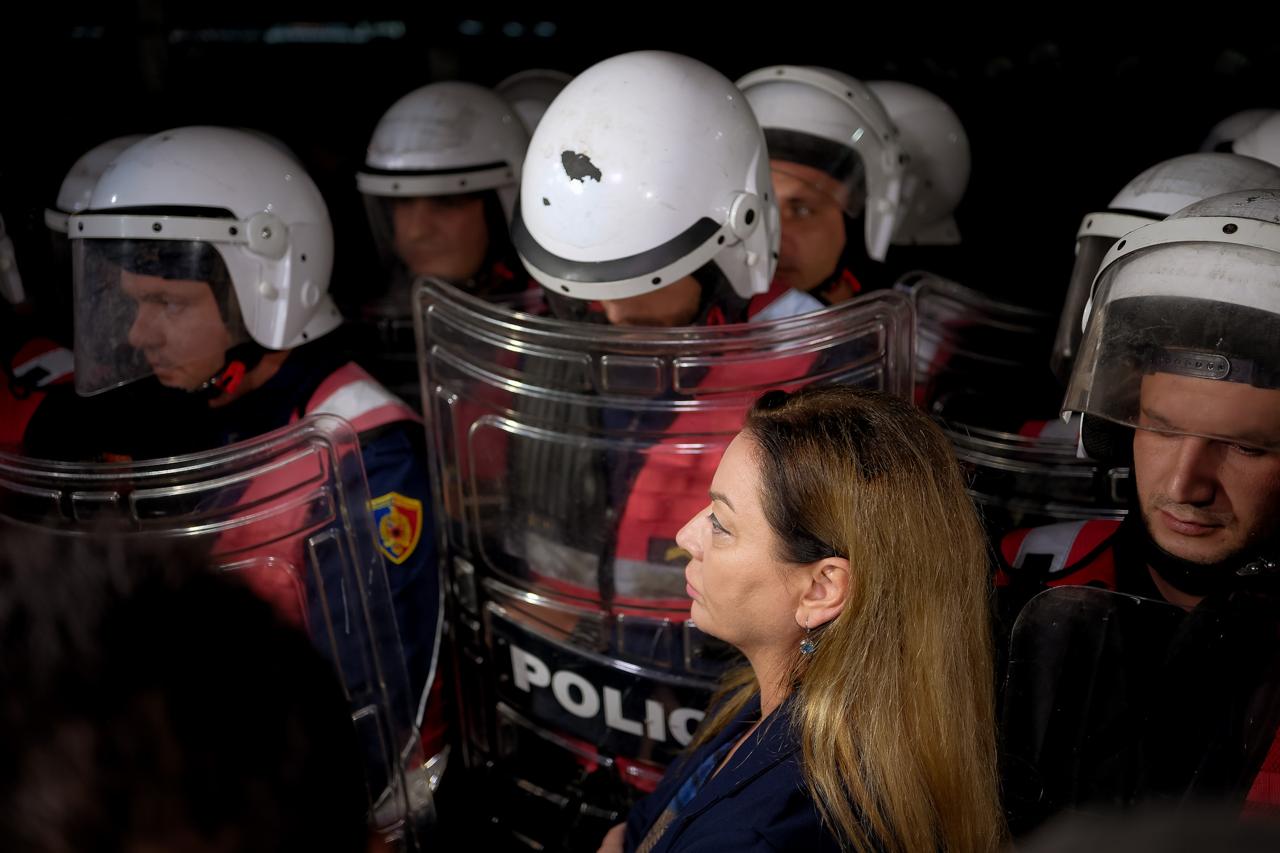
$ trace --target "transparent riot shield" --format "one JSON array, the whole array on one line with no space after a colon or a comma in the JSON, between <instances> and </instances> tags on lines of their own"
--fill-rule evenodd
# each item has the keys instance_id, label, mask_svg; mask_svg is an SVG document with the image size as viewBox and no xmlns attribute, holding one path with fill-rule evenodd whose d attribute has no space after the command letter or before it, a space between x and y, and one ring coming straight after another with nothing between
<instances>
[{"instance_id":1,"label":"transparent riot shield","mask_svg":"<svg viewBox=\"0 0 1280 853\"><path fill-rule=\"evenodd\" d=\"M930 273L913 271L898 281L894 288L909 295L916 310L916 399L925 409L942 418L984 427L1001 427L1022 419L1037 396L1046 396L1050 416L1054 415L1061 395L1047 367L1054 330L1049 314L994 300L976 290ZM1040 390L1049 384L1047 396Z\"/></svg>"},{"instance_id":2,"label":"transparent riot shield","mask_svg":"<svg viewBox=\"0 0 1280 853\"><path fill-rule=\"evenodd\" d=\"M411 293L417 284L399 276L387 296L362 306L359 311L347 324L361 364L385 387L416 410L421 410L421 390ZM523 291L496 293L482 297L487 301L516 312L539 315L549 313L541 286Z\"/></svg>"},{"instance_id":3,"label":"transparent riot shield","mask_svg":"<svg viewBox=\"0 0 1280 853\"><path fill-rule=\"evenodd\" d=\"M911 273L896 286L910 295L916 310L916 401L937 419L969 474L969 492L982 510L989 534L995 539L1012 528L1058 521L1123 518L1125 511L1128 468L1115 468L1077 456L1078 424L1062 424L1057 418L1062 390L1047 366L1055 329L1048 314L993 300L970 288L927 273Z\"/></svg>"},{"instance_id":4,"label":"transparent riot shield","mask_svg":"<svg viewBox=\"0 0 1280 853\"><path fill-rule=\"evenodd\" d=\"M1015 528L1055 522L1123 518L1127 510L1130 469L1111 466L1077 455L1078 419L1054 434L1029 436L947 422L940 422L968 476L968 490L982 512L989 534L996 537Z\"/></svg>"},{"instance_id":5,"label":"transparent riot shield","mask_svg":"<svg viewBox=\"0 0 1280 853\"><path fill-rule=\"evenodd\" d=\"M552 849L596 841L637 795L652 789L666 764L688 743L730 652L691 624L683 572L688 556L674 543L677 530L708 503L708 487L721 455L758 395L772 388L794 389L812 382L847 383L910 396L912 315L908 299L885 291L801 317L750 325L679 329L623 328L563 321L500 309L438 282L425 282L418 293L416 317L426 415L433 447L433 477L451 573L465 746L470 767L493 763L490 814L502 823L505 843Z\"/></svg>"},{"instance_id":6,"label":"transparent riot shield","mask_svg":"<svg viewBox=\"0 0 1280 853\"><path fill-rule=\"evenodd\" d=\"M206 549L214 566L238 573L286 619L307 634L315 648L333 665L349 699L352 719L362 750L372 826L412 850L420 849L435 820L428 775L413 719L411 697L383 560L377 549L360 447L354 429L342 418L320 414L255 439L195 455L129 463L70 464L0 454L0 517L68 535L104 530L128 536L181 538Z\"/></svg>"},{"instance_id":7,"label":"transparent riot shield","mask_svg":"<svg viewBox=\"0 0 1280 853\"><path fill-rule=\"evenodd\" d=\"M1143 802L1184 803L1194 800L1274 813L1280 801L1274 786L1280 761L1280 601L1274 595L1238 592L1207 600L1190 612L1166 603L1089 587L1058 587L1035 596L1019 615L1010 640L1008 672L1003 691L1002 738L1006 806L1014 833L1024 832L1059 811L1127 808Z\"/></svg>"}]
</instances>

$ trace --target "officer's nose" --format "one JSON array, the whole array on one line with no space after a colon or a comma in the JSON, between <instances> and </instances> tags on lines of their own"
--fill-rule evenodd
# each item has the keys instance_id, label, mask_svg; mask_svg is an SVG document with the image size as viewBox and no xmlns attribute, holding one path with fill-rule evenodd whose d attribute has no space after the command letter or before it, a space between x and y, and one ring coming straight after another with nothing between
<instances>
[{"instance_id":1,"label":"officer's nose","mask_svg":"<svg viewBox=\"0 0 1280 853\"><path fill-rule=\"evenodd\" d=\"M1219 460L1216 443L1208 439L1194 436L1180 436L1173 450L1170 472L1166 487L1166 495L1175 502L1192 505L1207 505L1213 502L1217 489Z\"/></svg>"},{"instance_id":2,"label":"officer's nose","mask_svg":"<svg viewBox=\"0 0 1280 853\"><path fill-rule=\"evenodd\" d=\"M433 236L437 230L431 199L420 197L399 200L397 204L395 225L400 238L409 241L427 239Z\"/></svg>"},{"instance_id":3,"label":"officer's nose","mask_svg":"<svg viewBox=\"0 0 1280 853\"><path fill-rule=\"evenodd\" d=\"M152 306L145 304L140 304L133 322L130 327L127 338L129 344L136 349L143 350L156 348L164 343L163 331L159 322L157 322L156 309Z\"/></svg>"}]
</instances>

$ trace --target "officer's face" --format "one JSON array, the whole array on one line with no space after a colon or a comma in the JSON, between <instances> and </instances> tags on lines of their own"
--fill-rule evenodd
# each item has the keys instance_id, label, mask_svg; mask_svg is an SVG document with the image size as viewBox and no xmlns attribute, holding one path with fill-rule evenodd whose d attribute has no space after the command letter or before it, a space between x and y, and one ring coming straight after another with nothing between
<instances>
[{"instance_id":1,"label":"officer's face","mask_svg":"<svg viewBox=\"0 0 1280 853\"><path fill-rule=\"evenodd\" d=\"M1140 426L1134 437L1134 469L1143 518L1156 544L1173 555L1200 563L1215 563L1247 551L1252 543L1275 534L1280 518L1280 453L1260 447L1280 447L1280 391L1255 388L1245 384L1156 373L1145 377L1142 384ZM1236 441L1215 440L1154 430L1229 436Z\"/></svg>"},{"instance_id":2,"label":"officer's face","mask_svg":"<svg viewBox=\"0 0 1280 853\"><path fill-rule=\"evenodd\" d=\"M610 324L621 326L673 327L691 324L696 317L701 303L701 285L694 277L688 276L651 292L623 299L601 301L601 306Z\"/></svg>"},{"instance_id":3,"label":"officer's face","mask_svg":"<svg viewBox=\"0 0 1280 853\"><path fill-rule=\"evenodd\" d=\"M125 294L136 303L136 315L128 333L128 343L143 353L160 383L168 387L196 390L224 366L226 351L231 347L231 336L223 320L212 289L207 282L192 280L174 280L122 271L121 285Z\"/></svg>"},{"instance_id":4,"label":"officer's face","mask_svg":"<svg viewBox=\"0 0 1280 853\"><path fill-rule=\"evenodd\" d=\"M469 194L453 196L398 198L391 201L395 251L410 272L418 276L435 276L460 285L480 273L488 249L489 241L482 196Z\"/></svg>"},{"instance_id":5,"label":"officer's face","mask_svg":"<svg viewBox=\"0 0 1280 853\"><path fill-rule=\"evenodd\" d=\"M781 215L781 244L777 275L791 287L805 291L812 290L834 273L845 246L846 238L843 209L847 192L844 186L820 170L809 166L781 161L773 161L772 179Z\"/></svg>"},{"instance_id":6,"label":"officer's face","mask_svg":"<svg viewBox=\"0 0 1280 853\"><path fill-rule=\"evenodd\" d=\"M689 521L677 535L677 543L692 556L685 572L691 603L691 617L701 630L731 644L746 653L798 643L802 631L795 618L805 587L805 575L775 557L780 545L766 519L760 497L759 467L755 459L756 447L752 439L741 434L727 448L711 485L712 504Z\"/></svg>"}]
</instances>

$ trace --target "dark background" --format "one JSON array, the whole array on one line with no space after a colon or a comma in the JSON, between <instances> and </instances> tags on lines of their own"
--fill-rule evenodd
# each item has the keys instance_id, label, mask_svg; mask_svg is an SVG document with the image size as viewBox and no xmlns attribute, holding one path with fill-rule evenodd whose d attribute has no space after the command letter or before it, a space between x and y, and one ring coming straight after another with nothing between
<instances>
[{"instance_id":1,"label":"dark background","mask_svg":"<svg viewBox=\"0 0 1280 853\"><path fill-rule=\"evenodd\" d=\"M411 89L435 80L458 78L492 85L509 73L535 66L575 72L618 52L649 48L674 50L702 59L733 78L759 66L781 62L832 66L864 79L894 78L922 85L949 100L967 126L973 150L972 182L957 216L972 260L968 284L1029 305L1057 309L1069 276L1075 230L1084 212L1103 206L1133 176L1158 160L1197 149L1212 125L1238 108L1280 105L1280 37L1267 6L1225 5L1178 12L1171 5L1138 12L1073 6L1046 20L1044 8L879 6L878 10L777 4L756 13L728 4L709 6L431 3L180 3L139 0L132 3L75 3L28 7L0 23L0 61L4 98L0 119L0 205L28 281L45 274L43 207L52 201L65 171L83 151L112 136L196 123L252 126L278 136L301 157L329 201L337 236L334 290L347 303L378 270L353 179L370 132L385 108Z\"/></svg>"}]
</instances>

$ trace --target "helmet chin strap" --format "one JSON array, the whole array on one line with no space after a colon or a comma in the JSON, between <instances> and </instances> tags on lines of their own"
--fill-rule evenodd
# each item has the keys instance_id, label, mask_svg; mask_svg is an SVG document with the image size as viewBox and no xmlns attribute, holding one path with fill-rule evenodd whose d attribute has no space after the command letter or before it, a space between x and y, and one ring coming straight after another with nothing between
<instances>
[{"instance_id":1,"label":"helmet chin strap","mask_svg":"<svg viewBox=\"0 0 1280 853\"><path fill-rule=\"evenodd\" d=\"M266 353L266 349L255 342L251 341L235 345L227 351L224 365L211 377L191 393L208 400L213 400L225 394L234 394L246 375L258 365Z\"/></svg>"},{"instance_id":2,"label":"helmet chin strap","mask_svg":"<svg viewBox=\"0 0 1280 853\"><path fill-rule=\"evenodd\" d=\"M1140 521L1136 526L1146 562L1161 579L1180 591L1192 596L1206 596L1218 593L1265 586L1275 586L1280 580L1280 556L1271 543L1237 554L1215 563L1201 563L1178 557L1160 547L1151 536L1145 522Z\"/></svg>"}]
</instances>

